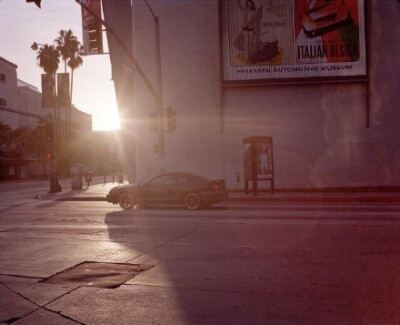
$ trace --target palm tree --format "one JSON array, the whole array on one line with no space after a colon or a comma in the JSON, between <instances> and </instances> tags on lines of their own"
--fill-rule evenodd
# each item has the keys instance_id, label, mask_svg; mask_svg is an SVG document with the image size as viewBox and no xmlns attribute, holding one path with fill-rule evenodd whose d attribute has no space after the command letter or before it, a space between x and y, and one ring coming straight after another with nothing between
<instances>
[{"instance_id":1,"label":"palm tree","mask_svg":"<svg viewBox=\"0 0 400 325\"><path fill-rule=\"evenodd\" d=\"M39 66L48 74L53 76L54 77L59 65L60 59L59 61L60 54L59 52L54 45L50 45L46 44L37 49L37 61Z\"/></svg>"},{"instance_id":2,"label":"palm tree","mask_svg":"<svg viewBox=\"0 0 400 325\"><path fill-rule=\"evenodd\" d=\"M37 52L37 63L45 72L53 77L53 80L55 80L55 75L59 65L60 59L60 53L54 45L49 45L47 44L38 46L38 45L35 41L31 47L31 48ZM57 169L56 165L55 160L52 160L52 168L50 180L50 188L49 192L54 193L60 191L61 187L58 181L57 174ZM58 125L59 118L59 114L56 103L54 110L54 115L56 126L56 132L55 141L51 143L52 149L57 149L59 138L58 132L59 128Z\"/></svg>"},{"instance_id":3,"label":"palm tree","mask_svg":"<svg viewBox=\"0 0 400 325\"><path fill-rule=\"evenodd\" d=\"M53 80L55 80L55 74L58 69L60 61L60 53L54 45L50 45L46 44L38 47L38 43L34 42L31 48L37 51L37 63L47 74L52 76ZM55 118L59 120L59 112L56 104L55 111Z\"/></svg>"},{"instance_id":4,"label":"palm tree","mask_svg":"<svg viewBox=\"0 0 400 325\"><path fill-rule=\"evenodd\" d=\"M54 41L56 42L58 51L59 51L64 62L64 71L67 72L67 65L70 67L71 71L70 98L70 103L72 103L73 83L73 78L74 70L83 64L82 56L84 52L83 47L71 30L59 30L59 37ZM67 120L69 126L71 122L71 107L69 107L69 112Z\"/></svg>"},{"instance_id":5,"label":"palm tree","mask_svg":"<svg viewBox=\"0 0 400 325\"><path fill-rule=\"evenodd\" d=\"M55 42L60 53L63 61L64 61L64 72L67 72L67 62L70 57L71 53L73 50L73 45L77 40L76 36L74 36L72 31L70 30L61 30L60 29L58 38L55 39Z\"/></svg>"}]
</instances>

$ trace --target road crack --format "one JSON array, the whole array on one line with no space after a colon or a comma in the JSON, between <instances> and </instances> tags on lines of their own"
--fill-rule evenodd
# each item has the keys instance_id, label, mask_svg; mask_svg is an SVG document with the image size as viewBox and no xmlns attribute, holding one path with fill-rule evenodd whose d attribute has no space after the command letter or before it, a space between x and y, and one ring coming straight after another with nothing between
<instances>
[{"instance_id":1,"label":"road crack","mask_svg":"<svg viewBox=\"0 0 400 325\"><path fill-rule=\"evenodd\" d=\"M67 315L62 314L61 312L55 311L47 307L48 305L65 296L66 295L71 293L78 289L79 287L73 289L52 300L44 305L43 306L38 304L34 301L15 290L10 287L2 282L0 282L0 286L1 285L10 291L14 293L23 299L27 301L37 307L32 310L21 315L22 316L13 317L9 319L4 321L0 320L0 322L4 322L7 324L11 324L28 316L36 312L41 310L45 310L51 313L57 314L63 318L67 319L81 325L87 325Z\"/></svg>"}]
</instances>

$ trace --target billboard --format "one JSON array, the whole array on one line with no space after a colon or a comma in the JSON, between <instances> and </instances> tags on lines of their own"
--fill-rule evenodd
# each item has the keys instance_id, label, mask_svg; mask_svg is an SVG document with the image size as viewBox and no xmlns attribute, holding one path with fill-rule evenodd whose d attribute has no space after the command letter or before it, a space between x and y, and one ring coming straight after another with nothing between
<instances>
[{"instance_id":1,"label":"billboard","mask_svg":"<svg viewBox=\"0 0 400 325\"><path fill-rule=\"evenodd\" d=\"M69 73L58 73L57 76L57 100L59 107L67 108L71 107L70 99L69 80Z\"/></svg>"},{"instance_id":2,"label":"billboard","mask_svg":"<svg viewBox=\"0 0 400 325\"><path fill-rule=\"evenodd\" d=\"M221 0L221 27L223 76L224 82L245 81L285 81L319 79L366 77L365 11L364 0Z\"/></svg>"},{"instance_id":3,"label":"billboard","mask_svg":"<svg viewBox=\"0 0 400 325\"><path fill-rule=\"evenodd\" d=\"M41 78L42 88L42 108L55 108L55 79L53 75L49 74L42 74Z\"/></svg>"}]
</instances>

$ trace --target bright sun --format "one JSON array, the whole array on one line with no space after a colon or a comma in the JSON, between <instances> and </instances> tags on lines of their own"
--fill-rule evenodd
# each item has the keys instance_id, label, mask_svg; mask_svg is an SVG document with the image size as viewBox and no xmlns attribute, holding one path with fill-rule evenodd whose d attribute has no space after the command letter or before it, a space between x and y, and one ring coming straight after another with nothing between
<instances>
[{"instance_id":1,"label":"bright sun","mask_svg":"<svg viewBox=\"0 0 400 325\"><path fill-rule=\"evenodd\" d=\"M104 77L102 78L93 79L89 82L82 82L79 86L79 94L77 90L76 101L80 100L77 105L86 112L92 115L92 129L96 131L120 129L120 122L115 95L114 86L112 82L103 82Z\"/></svg>"},{"instance_id":2,"label":"bright sun","mask_svg":"<svg viewBox=\"0 0 400 325\"><path fill-rule=\"evenodd\" d=\"M97 131L104 130L109 130L120 129L120 123L118 111L116 107L110 106L108 107L99 109L99 111L95 113L94 112L92 116L93 122L93 130Z\"/></svg>"}]
</instances>

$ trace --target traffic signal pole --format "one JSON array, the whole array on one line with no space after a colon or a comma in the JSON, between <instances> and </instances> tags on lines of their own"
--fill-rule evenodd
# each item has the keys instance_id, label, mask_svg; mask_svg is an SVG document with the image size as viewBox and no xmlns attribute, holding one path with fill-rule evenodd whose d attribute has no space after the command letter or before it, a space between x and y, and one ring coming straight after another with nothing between
<instances>
[{"instance_id":1,"label":"traffic signal pole","mask_svg":"<svg viewBox=\"0 0 400 325\"><path fill-rule=\"evenodd\" d=\"M166 172L165 163L165 150L164 125L163 94L162 81L161 58L160 39L159 18L156 16L154 14L150 7L149 7L154 19L155 27L155 37L156 59L156 67L157 85L159 97L158 104L158 138L159 148L160 172ZM148 6L147 0L145 1Z\"/></svg>"}]
</instances>

